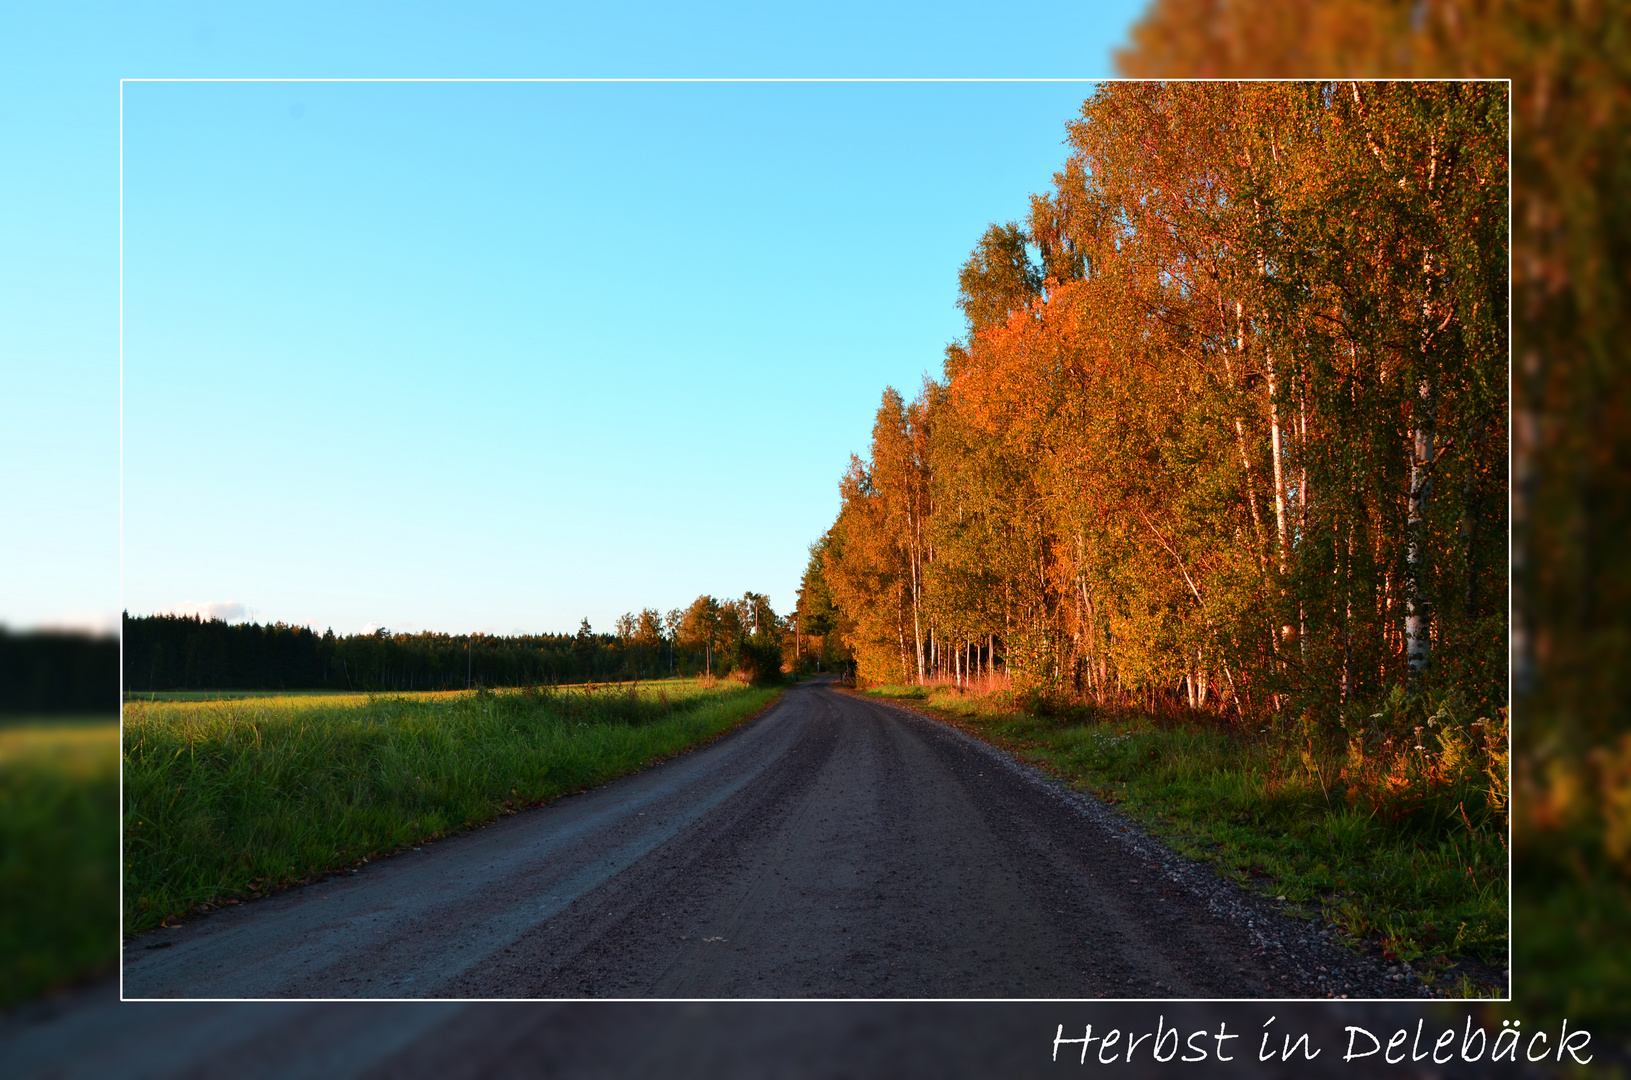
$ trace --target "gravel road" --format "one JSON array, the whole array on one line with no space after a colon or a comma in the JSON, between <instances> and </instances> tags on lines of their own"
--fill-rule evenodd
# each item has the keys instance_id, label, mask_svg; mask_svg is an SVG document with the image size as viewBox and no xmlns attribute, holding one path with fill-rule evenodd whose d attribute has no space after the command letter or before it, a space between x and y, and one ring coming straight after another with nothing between
<instances>
[{"instance_id":1,"label":"gravel road","mask_svg":"<svg viewBox=\"0 0 1631 1080\"><path fill-rule=\"evenodd\" d=\"M1104 805L1068 790L960 732L910 711L846 694L819 680L789 690L774 709L725 738L638 775L361 868L134 938L123 949L125 998L404 997L511 998L1105 998L1421 996L1423 986L1327 939L1324 931L1178 857Z\"/></svg>"}]
</instances>

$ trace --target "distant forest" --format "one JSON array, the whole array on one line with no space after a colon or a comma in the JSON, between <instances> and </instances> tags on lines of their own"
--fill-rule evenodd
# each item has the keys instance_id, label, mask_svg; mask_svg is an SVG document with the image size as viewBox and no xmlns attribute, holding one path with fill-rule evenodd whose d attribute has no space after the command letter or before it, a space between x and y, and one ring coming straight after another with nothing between
<instances>
[{"instance_id":1,"label":"distant forest","mask_svg":"<svg viewBox=\"0 0 1631 1080\"><path fill-rule=\"evenodd\" d=\"M688 607L662 614L652 608L619 617L611 633L595 632L585 618L576 634L502 635L393 632L383 627L372 634L342 635L282 624L230 623L188 615L124 616L124 689L130 691L189 689L331 689L365 691L436 690L650 679L707 672L762 680L778 676L794 638L763 595L750 592L737 601L701 596Z\"/></svg>"},{"instance_id":2,"label":"distant forest","mask_svg":"<svg viewBox=\"0 0 1631 1080\"><path fill-rule=\"evenodd\" d=\"M118 638L111 636L94 636L64 632L33 632L17 634L0 627L0 716L76 713L116 713L118 706Z\"/></svg>"},{"instance_id":3,"label":"distant forest","mask_svg":"<svg viewBox=\"0 0 1631 1080\"><path fill-rule=\"evenodd\" d=\"M1501 83L1142 83L1104 84L1068 128L1069 156L1023 221L990 226L958 277L967 335L946 348L942 381L927 380L914 400L885 391L866 458L852 457L836 522L813 548L800 606L823 606L869 682L921 682L1001 675L1044 699L1088 700L1160 693L1239 715L1360 712L1398 686L1462 695L1482 711L1505 705L1507 678L1509 239L1508 87Z\"/></svg>"}]
</instances>

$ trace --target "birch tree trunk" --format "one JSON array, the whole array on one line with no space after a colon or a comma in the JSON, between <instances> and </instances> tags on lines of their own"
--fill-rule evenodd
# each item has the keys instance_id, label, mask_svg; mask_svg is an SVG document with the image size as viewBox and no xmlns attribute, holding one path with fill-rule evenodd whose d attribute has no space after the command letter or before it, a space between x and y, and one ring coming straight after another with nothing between
<instances>
[{"instance_id":1,"label":"birch tree trunk","mask_svg":"<svg viewBox=\"0 0 1631 1080\"><path fill-rule=\"evenodd\" d=\"M1431 660L1430 625L1425 599L1427 515L1432 494L1431 471L1435 456L1435 435L1434 418L1436 398L1428 363L1436 330L1432 324L1437 315L1433 286L1436 266L1431 248L1422 251L1422 335L1420 354L1423 369L1417 384L1417 413L1412 442L1410 500L1407 526L1409 535L1407 556L1408 574L1406 632L1408 661L1413 672L1425 671ZM1439 150L1436 137L1430 143L1426 189L1431 200L1437 176Z\"/></svg>"},{"instance_id":2,"label":"birch tree trunk","mask_svg":"<svg viewBox=\"0 0 1631 1080\"><path fill-rule=\"evenodd\" d=\"M1425 549L1426 517L1431 497L1431 466L1433 462L1435 435L1432 419L1434 396L1430 381L1422 379L1418 389L1420 408L1413 434L1409 504L1407 527L1409 534L1407 556L1408 576L1406 602L1406 643L1409 666L1415 673L1425 670L1431 659L1429 619L1424 595L1426 582Z\"/></svg>"},{"instance_id":3,"label":"birch tree trunk","mask_svg":"<svg viewBox=\"0 0 1631 1080\"><path fill-rule=\"evenodd\" d=\"M1287 569L1287 530L1284 480L1282 458L1282 432L1278 412L1278 387L1276 366L1271 350L1265 349L1266 378L1269 400L1272 468L1277 539L1278 570L1283 579Z\"/></svg>"}]
</instances>

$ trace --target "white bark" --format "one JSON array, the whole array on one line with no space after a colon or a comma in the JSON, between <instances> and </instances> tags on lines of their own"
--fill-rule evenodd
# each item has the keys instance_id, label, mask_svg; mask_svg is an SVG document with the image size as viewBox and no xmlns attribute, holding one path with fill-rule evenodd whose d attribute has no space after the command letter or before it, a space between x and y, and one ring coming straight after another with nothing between
<instances>
[{"instance_id":1,"label":"white bark","mask_svg":"<svg viewBox=\"0 0 1631 1080\"><path fill-rule=\"evenodd\" d=\"M1422 379L1418 390L1422 413L1414 430L1408 524L1409 537L1407 559L1410 579L1407 591L1405 624L1408 660L1411 668L1419 672L1426 668L1431 659L1429 622L1422 596L1426 568L1424 546L1426 517L1431 497L1431 466L1433 462L1435 437L1431 417L1433 396L1430 384Z\"/></svg>"},{"instance_id":2,"label":"white bark","mask_svg":"<svg viewBox=\"0 0 1631 1080\"><path fill-rule=\"evenodd\" d=\"M1281 574L1285 575L1287 564L1287 533L1285 493L1282 458L1282 435L1276 398L1278 390L1277 375L1272 352L1265 350L1265 354L1270 413L1272 466L1277 536L1278 568Z\"/></svg>"}]
</instances>

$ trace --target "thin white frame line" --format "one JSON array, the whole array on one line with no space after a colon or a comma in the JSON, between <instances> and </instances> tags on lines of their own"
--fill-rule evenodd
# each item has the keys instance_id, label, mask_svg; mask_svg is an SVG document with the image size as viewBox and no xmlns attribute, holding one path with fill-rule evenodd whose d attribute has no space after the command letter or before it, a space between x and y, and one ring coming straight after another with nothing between
<instances>
[{"instance_id":1,"label":"thin white frame line","mask_svg":"<svg viewBox=\"0 0 1631 1080\"><path fill-rule=\"evenodd\" d=\"M1514 214L1513 205L1513 135L1515 122L1513 108L1512 79L1504 79L1507 88L1508 136L1507 158L1508 224L1507 234L1508 252L1507 292L1508 314L1508 400L1506 420L1508 448L1507 492L1508 498L1507 586L1508 596L1507 760L1508 872L1507 876L1508 932L1506 997L1501 1001L1509 1003L1514 999L1517 976L1514 911L1515 891L1514 855L1515 847L1511 748L1516 728L1512 642L1514 607L1512 552L1513 546L1513 456L1515 449L1513 437L1513 420L1515 377L1513 320L1513 275L1515 254L1512 242Z\"/></svg>"},{"instance_id":2,"label":"thin white frame line","mask_svg":"<svg viewBox=\"0 0 1631 1080\"><path fill-rule=\"evenodd\" d=\"M1505 78L1167 78L1083 77L1062 78L950 77L540 77L536 78L390 77L364 78L288 77L132 77L119 79L119 609L122 613L119 628L119 818L119 1002L288 1002L477 1002L658 1002L903 1003L1052 1003L1082 1005L1129 1003L1352 1002L1513 1002L1517 963L1512 945L1512 813L1510 809L1510 766L1507 786L1507 994L1500 998L1291 997L1113 998L779 998L541 998L533 997L387 998L261 998L221 997L127 998L124 992L124 687L124 397L124 84L129 83L1144 83L1308 83L1331 82L1397 83L1504 83L1507 88L1507 428L1512 424L1512 257L1512 80ZM1512 444L1507 447L1507 742L1512 738L1512 535Z\"/></svg>"},{"instance_id":3,"label":"thin white frame line","mask_svg":"<svg viewBox=\"0 0 1631 1080\"><path fill-rule=\"evenodd\" d=\"M998 84L1002 83L1025 84L1112 83L1133 82L1196 83L1301 83L1324 82L1409 83L1508 83L1511 78L1370 78L1366 79L1296 78L1259 79L1205 78L1142 79L1107 76L1046 77L764 77L734 76L536 77L267 77L123 77L120 83L530 83L559 84L673 83L768 84Z\"/></svg>"},{"instance_id":4,"label":"thin white frame line","mask_svg":"<svg viewBox=\"0 0 1631 1080\"><path fill-rule=\"evenodd\" d=\"M119 591L120 621L118 639L119 674L119 751L118 810L115 816L119 862L118 908L115 912L119 947L119 997L124 1002L124 896L125 892L123 814L125 803L123 760L124 736L124 644L123 629L125 584L124 579L123 511L124 503L124 410L123 406L124 378L124 134L124 80L120 80L118 100L118 321L118 397L119 493L118 497Z\"/></svg>"},{"instance_id":5,"label":"thin white frame line","mask_svg":"<svg viewBox=\"0 0 1631 1080\"><path fill-rule=\"evenodd\" d=\"M1008 1004L1079 1006L1109 1006L1127 1004L1265 1004L1320 1004L1327 1005L1416 1004L1454 1006L1458 1003L1503 1003L1508 999L1482 998L1125 998L737 998L478 998L450 997L402 998L367 997L215 998L172 997L120 998L121 1003L202 1003L299 1004L314 1003L356 1005L385 1003L448 1007L469 1004L684 1004L784 1004L837 1005Z\"/></svg>"},{"instance_id":6,"label":"thin white frame line","mask_svg":"<svg viewBox=\"0 0 1631 1080\"><path fill-rule=\"evenodd\" d=\"M413 83L651 83L1066 83L1110 81L1104 78L1086 77L812 77L715 77L711 76L637 77L455 77L127 77L121 82L194 82L213 83L254 82Z\"/></svg>"}]
</instances>

